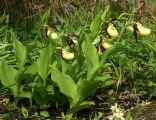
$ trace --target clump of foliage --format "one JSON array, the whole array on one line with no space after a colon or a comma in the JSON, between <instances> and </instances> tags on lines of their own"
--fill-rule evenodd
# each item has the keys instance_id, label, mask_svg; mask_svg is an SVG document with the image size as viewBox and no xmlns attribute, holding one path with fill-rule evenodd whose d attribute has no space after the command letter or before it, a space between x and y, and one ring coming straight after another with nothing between
<instances>
[{"instance_id":1,"label":"clump of foliage","mask_svg":"<svg viewBox=\"0 0 156 120\"><path fill-rule=\"evenodd\" d=\"M3 25L0 29L1 42L0 51L1 58L0 59L0 90L2 91L6 89L10 91L16 107L23 100L29 102L27 103L32 109L34 105L39 107L37 108L40 112L40 116L47 118L52 114L48 110L52 105L56 110L60 110L62 119L72 119L73 115L82 110L93 106L96 104L91 96L95 96L97 90L100 86L104 90L107 88L111 88L115 89L115 93L111 93L117 98L119 89L123 87L132 88L135 92L142 91L146 91L140 87L146 88L149 93L148 97L152 97L156 95L155 92L155 59L156 47L154 43L154 27L150 29L140 26L139 21L133 20L134 16L135 10L131 13L123 13L115 19L110 17L111 15L109 12L111 6L106 6L105 10L100 10L96 15L90 24L87 24L82 21L80 26L78 25L70 19L59 20L55 22L49 23L48 22L50 18L50 9L48 9L32 31L34 32L35 37L29 42L21 42L13 29L8 28L8 26ZM29 115L27 106L23 103L21 110L24 117L28 119ZM77 12L70 18L76 18L80 21L85 19L81 16L79 18ZM8 19L6 15L2 15L0 18L0 24ZM131 33L127 31L127 27L131 27ZM149 37L142 35L150 35ZM145 28L147 33L145 34Z\"/></svg>"}]
</instances>

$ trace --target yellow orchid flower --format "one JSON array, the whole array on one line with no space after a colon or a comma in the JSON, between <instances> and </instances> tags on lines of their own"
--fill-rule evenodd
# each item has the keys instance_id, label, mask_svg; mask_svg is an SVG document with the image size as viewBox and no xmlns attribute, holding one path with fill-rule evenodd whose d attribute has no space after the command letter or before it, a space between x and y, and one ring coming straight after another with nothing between
<instances>
[{"instance_id":1,"label":"yellow orchid flower","mask_svg":"<svg viewBox=\"0 0 156 120\"><path fill-rule=\"evenodd\" d=\"M137 25L137 29L138 29L137 33L141 35L149 35L151 32L151 30L142 26L140 23L136 23Z\"/></svg>"},{"instance_id":2,"label":"yellow orchid flower","mask_svg":"<svg viewBox=\"0 0 156 120\"><path fill-rule=\"evenodd\" d=\"M62 48L61 50L62 56L62 58L66 60L70 60L74 59L75 56L74 53L67 52L66 50Z\"/></svg>"},{"instance_id":3,"label":"yellow orchid flower","mask_svg":"<svg viewBox=\"0 0 156 120\"><path fill-rule=\"evenodd\" d=\"M132 26L129 26L125 28L130 32L134 32L134 28Z\"/></svg>"},{"instance_id":4,"label":"yellow orchid flower","mask_svg":"<svg viewBox=\"0 0 156 120\"><path fill-rule=\"evenodd\" d=\"M111 47L111 46L107 41L105 37L102 39L102 45L104 49L107 49Z\"/></svg>"},{"instance_id":5,"label":"yellow orchid flower","mask_svg":"<svg viewBox=\"0 0 156 120\"><path fill-rule=\"evenodd\" d=\"M77 44L78 43L76 39L71 40L73 41L76 46Z\"/></svg>"},{"instance_id":6,"label":"yellow orchid flower","mask_svg":"<svg viewBox=\"0 0 156 120\"><path fill-rule=\"evenodd\" d=\"M53 31L51 31L50 37L53 39L57 39L58 37L57 33Z\"/></svg>"},{"instance_id":7,"label":"yellow orchid flower","mask_svg":"<svg viewBox=\"0 0 156 120\"><path fill-rule=\"evenodd\" d=\"M137 32L136 30L137 34L144 35L149 35L151 32L151 30L142 26L140 23L135 23L137 26ZM131 32L134 32L134 28L132 26L128 26L126 29Z\"/></svg>"},{"instance_id":8,"label":"yellow orchid flower","mask_svg":"<svg viewBox=\"0 0 156 120\"><path fill-rule=\"evenodd\" d=\"M45 24L46 33L47 31L46 35L52 39L57 39L58 37L57 33L53 31L53 30L50 26L46 25Z\"/></svg>"},{"instance_id":9,"label":"yellow orchid flower","mask_svg":"<svg viewBox=\"0 0 156 120\"><path fill-rule=\"evenodd\" d=\"M109 23L107 29L107 33L112 37L117 37L119 33L118 32L117 30L112 23Z\"/></svg>"}]
</instances>

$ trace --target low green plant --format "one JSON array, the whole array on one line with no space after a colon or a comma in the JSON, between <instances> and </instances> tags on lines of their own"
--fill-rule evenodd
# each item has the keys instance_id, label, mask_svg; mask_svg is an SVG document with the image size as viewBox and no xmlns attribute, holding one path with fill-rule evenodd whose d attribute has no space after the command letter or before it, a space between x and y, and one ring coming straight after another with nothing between
<instances>
[{"instance_id":1,"label":"low green plant","mask_svg":"<svg viewBox=\"0 0 156 120\"><path fill-rule=\"evenodd\" d=\"M129 24L131 25L133 14L124 13L118 17L119 21L112 20L109 15L109 5L106 8L98 13L93 20L90 25L80 26L77 30L73 27L73 31L79 36L77 42L78 43L72 43L72 37L69 45L67 38L71 33L68 34L68 26L70 20L59 27L59 31L55 31L58 35L56 39L50 38L49 36L46 38L42 37L42 28L48 26L48 21L50 14L50 9L47 10L39 22L37 27L35 27L33 31L36 36L33 42L27 44L20 42L13 29L8 30L12 43L6 44L2 44L0 47L0 53L3 49L8 56L10 53L15 60L13 63L9 61L7 57L0 58L2 62L0 65L0 81L3 87L9 89L14 97L15 102L18 103L23 98L28 98L30 102L30 107L34 104L39 106L41 116L46 118L49 117L48 108L50 104L55 104L57 109L63 106L66 111L62 111L61 117L65 120L72 119L73 114L81 110L95 105L95 101L88 98L94 95L99 86L106 87L113 85L116 87L116 93L122 85L123 80L127 81L129 86L137 91L142 84L139 84L138 80L142 79L144 81L147 79L152 81L148 86L153 88L154 91L155 81L151 80L156 76L152 73L155 73L155 54L156 50L153 42L149 42L146 37L138 36L138 42L136 42L135 37L130 33L125 32L127 26L120 21L125 21L121 18L126 14L126 20L130 22ZM117 29L120 35L117 37L112 37L107 33L107 29L103 29L103 25L108 26L110 22L117 25ZM103 49L101 55L98 54L97 46L100 45L101 37L106 37L112 46L107 49ZM62 49L66 49L73 53L75 58L68 60L62 57ZM28 111L23 107L22 112L25 118L28 118ZM11 46L13 50L8 52L6 48ZM98 114L95 119L100 119L101 114ZM154 96L155 92L151 92L149 93ZM127 119L131 119L129 113ZM4 30L3 26L0 30ZM72 22L71 26L74 25ZM144 68L148 67L148 69Z\"/></svg>"}]
</instances>

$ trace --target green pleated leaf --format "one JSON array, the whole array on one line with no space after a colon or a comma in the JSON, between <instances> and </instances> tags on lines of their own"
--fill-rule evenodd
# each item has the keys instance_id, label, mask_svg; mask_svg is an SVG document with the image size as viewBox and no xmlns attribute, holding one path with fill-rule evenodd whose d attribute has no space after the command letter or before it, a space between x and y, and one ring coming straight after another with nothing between
<instances>
[{"instance_id":1,"label":"green pleated leaf","mask_svg":"<svg viewBox=\"0 0 156 120\"><path fill-rule=\"evenodd\" d=\"M37 65L38 64L34 63L33 64L27 67L24 73L29 74L36 74L38 70Z\"/></svg>"},{"instance_id":2,"label":"green pleated leaf","mask_svg":"<svg viewBox=\"0 0 156 120\"><path fill-rule=\"evenodd\" d=\"M99 64L100 66L99 62L99 58L96 48L92 45L90 40L89 39L87 35L86 35L85 39L86 38L83 42L82 47L82 49L87 61L87 80L91 80L92 79L94 75L97 71L99 68Z\"/></svg>"},{"instance_id":3,"label":"green pleated leaf","mask_svg":"<svg viewBox=\"0 0 156 120\"><path fill-rule=\"evenodd\" d=\"M108 4L105 8L106 9L102 12L101 17L102 21L105 21L106 17L107 14L110 7Z\"/></svg>"},{"instance_id":4,"label":"green pleated leaf","mask_svg":"<svg viewBox=\"0 0 156 120\"><path fill-rule=\"evenodd\" d=\"M32 98L32 93L30 92L22 91L19 93L19 97L24 98Z\"/></svg>"},{"instance_id":5,"label":"green pleated leaf","mask_svg":"<svg viewBox=\"0 0 156 120\"><path fill-rule=\"evenodd\" d=\"M91 36L92 40L94 40L94 39L98 34L101 29L101 25L103 21L104 23L108 10L109 10L109 6L107 6L104 8L106 9L99 12L98 13L95 17L90 26Z\"/></svg>"},{"instance_id":6,"label":"green pleated leaf","mask_svg":"<svg viewBox=\"0 0 156 120\"><path fill-rule=\"evenodd\" d=\"M29 85L32 87L33 87L33 97L37 103L41 105L43 108L44 104L46 106L48 102L52 100L54 94L52 93L54 93L53 88L52 86L48 86L46 87L42 85L40 85L37 83L33 84Z\"/></svg>"},{"instance_id":7,"label":"green pleated leaf","mask_svg":"<svg viewBox=\"0 0 156 120\"><path fill-rule=\"evenodd\" d=\"M44 17L42 17L40 22L41 26L47 24L48 22L48 20L50 16L50 8L47 10L46 10L43 16Z\"/></svg>"},{"instance_id":8,"label":"green pleated leaf","mask_svg":"<svg viewBox=\"0 0 156 120\"><path fill-rule=\"evenodd\" d=\"M4 26L0 28L0 34L4 34L3 33L7 28L7 26Z\"/></svg>"},{"instance_id":9,"label":"green pleated leaf","mask_svg":"<svg viewBox=\"0 0 156 120\"><path fill-rule=\"evenodd\" d=\"M27 119L29 116L28 110L24 107L23 108L22 106L21 111L25 119Z\"/></svg>"},{"instance_id":10,"label":"green pleated leaf","mask_svg":"<svg viewBox=\"0 0 156 120\"><path fill-rule=\"evenodd\" d=\"M94 105L96 104L92 101L84 101L82 102L81 102L75 106L69 109L68 113L70 114L71 113L75 113L81 110L89 107Z\"/></svg>"},{"instance_id":11,"label":"green pleated leaf","mask_svg":"<svg viewBox=\"0 0 156 120\"><path fill-rule=\"evenodd\" d=\"M13 44L14 48L16 57L18 64L20 72L21 71L23 70L23 67L25 63L26 59L26 47L18 40L13 32L11 32L13 41L15 42Z\"/></svg>"},{"instance_id":12,"label":"green pleated leaf","mask_svg":"<svg viewBox=\"0 0 156 120\"><path fill-rule=\"evenodd\" d=\"M3 61L1 66L0 67L0 78L1 82L3 85L4 86L10 89L13 93L15 97L17 97L19 88L19 85L18 80L19 74L17 70L8 65L7 64L7 63Z\"/></svg>"},{"instance_id":13,"label":"green pleated leaf","mask_svg":"<svg viewBox=\"0 0 156 120\"><path fill-rule=\"evenodd\" d=\"M96 80L90 81L84 79L80 79L77 84L78 96L79 100L82 100L88 97L89 96L93 95L95 92L98 86L100 81L94 81Z\"/></svg>"},{"instance_id":14,"label":"green pleated leaf","mask_svg":"<svg viewBox=\"0 0 156 120\"><path fill-rule=\"evenodd\" d=\"M98 81L104 82L105 81L112 78L110 75L111 74L103 74L103 75L96 77L95 80Z\"/></svg>"},{"instance_id":15,"label":"green pleated leaf","mask_svg":"<svg viewBox=\"0 0 156 120\"><path fill-rule=\"evenodd\" d=\"M69 76L60 72L56 67L51 67L51 77L52 79L56 84L59 88L61 93L65 95L68 99L70 104L70 106L74 106L76 104L77 100L77 87L73 79Z\"/></svg>"},{"instance_id":16,"label":"green pleated leaf","mask_svg":"<svg viewBox=\"0 0 156 120\"><path fill-rule=\"evenodd\" d=\"M48 111L40 111L40 116L44 117L45 118L49 117L49 115Z\"/></svg>"},{"instance_id":17,"label":"green pleated leaf","mask_svg":"<svg viewBox=\"0 0 156 120\"><path fill-rule=\"evenodd\" d=\"M40 55L37 61L37 65L36 63L37 67L37 71L38 73L44 81L45 81L48 75L49 66L51 61L51 57L50 48L48 47L46 48L44 48L40 53Z\"/></svg>"},{"instance_id":18,"label":"green pleated leaf","mask_svg":"<svg viewBox=\"0 0 156 120\"><path fill-rule=\"evenodd\" d=\"M5 20L7 16L4 14L1 16L0 17L0 24Z\"/></svg>"},{"instance_id":19,"label":"green pleated leaf","mask_svg":"<svg viewBox=\"0 0 156 120\"><path fill-rule=\"evenodd\" d=\"M92 22L90 26L91 34L91 38L95 38L95 37L98 33L100 29L100 26L102 21L101 16L101 12L99 12L96 16L94 20Z\"/></svg>"},{"instance_id":20,"label":"green pleated leaf","mask_svg":"<svg viewBox=\"0 0 156 120\"><path fill-rule=\"evenodd\" d=\"M123 47L124 46L114 46L104 51L101 57L102 57L102 58L100 62L101 65L104 64L109 57L118 52L124 52L128 51L128 49Z\"/></svg>"},{"instance_id":21,"label":"green pleated leaf","mask_svg":"<svg viewBox=\"0 0 156 120\"><path fill-rule=\"evenodd\" d=\"M104 84L102 85L107 87L110 86L116 83L116 81L112 79L109 79L104 81L103 82L102 84Z\"/></svg>"}]
</instances>

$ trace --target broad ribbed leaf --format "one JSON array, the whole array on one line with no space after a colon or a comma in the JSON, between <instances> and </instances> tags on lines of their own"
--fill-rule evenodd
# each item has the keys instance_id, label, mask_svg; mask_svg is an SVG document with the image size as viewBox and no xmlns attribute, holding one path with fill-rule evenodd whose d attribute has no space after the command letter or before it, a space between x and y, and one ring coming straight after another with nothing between
<instances>
[{"instance_id":1,"label":"broad ribbed leaf","mask_svg":"<svg viewBox=\"0 0 156 120\"><path fill-rule=\"evenodd\" d=\"M105 21L106 17L107 14L110 7L108 4L105 8L106 9L102 12L101 17L102 21Z\"/></svg>"},{"instance_id":2,"label":"broad ribbed leaf","mask_svg":"<svg viewBox=\"0 0 156 120\"><path fill-rule=\"evenodd\" d=\"M10 66L6 64L7 63L3 61L1 66L0 67L0 78L1 82L4 86L10 88L13 93L16 98L18 94L19 83L18 82L18 75L19 77L18 71L13 68Z\"/></svg>"},{"instance_id":3,"label":"broad ribbed leaf","mask_svg":"<svg viewBox=\"0 0 156 120\"><path fill-rule=\"evenodd\" d=\"M112 55L118 52L125 52L129 49L122 47L124 46L114 46L108 49L103 52L101 61L100 62L101 65L105 63L108 58Z\"/></svg>"},{"instance_id":4,"label":"broad ribbed leaf","mask_svg":"<svg viewBox=\"0 0 156 120\"><path fill-rule=\"evenodd\" d=\"M90 26L91 34L91 38L94 38L97 34L99 32L101 23L102 21L101 16L101 12L97 14L95 18L92 22Z\"/></svg>"},{"instance_id":5,"label":"broad ribbed leaf","mask_svg":"<svg viewBox=\"0 0 156 120\"><path fill-rule=\"evenodd\" d=\"M103 74L103 75L96 77L95 80L98 81L104 82L105 81L112 78L110 75L111 74Z\"/></svg>"},{"instance_id":6,"label":"broad ribbed leaf","mask_svg":"<svg viewBox=\"0 0 156 120\"><path fill-rule=\"evenodd\" d=\"M48 24L47 23L50 16L50 8L47 10L46 11L41 19L41 22L40 23L42 28L42 25Z\"/></svg>"},{"instance_id":7,"label":"broad ribbed leaf","mask_svg":"<svg viewBox=\"0 0 156 120\"><path fill-rule=\"evenodd\" d=\"M100 27L101 27L102 22L104 22L108 11L109 10L109 6L107 6L106 5L105 10L98 12L98 13L95 17L95 18L92 22L90 26L91 36L92 40L94 40L94 39L97 35L101 29Z\"/></svg>"},{"instance_id":8,"label":"broad ribbed leaf","mask_svg":"<svg viewBox=\"0 0 156 120\"><path fill-rule=\"evenodd\" d=\"M51 59L51 55L49 47L45 48L40 52L40 55L37 61L37 69L38 73L44 81L45 81L48 75L48 72Z\"/></svg>"},{"instance_id":9,"label":"broad ribbed leaf","mask_svg":"<svg viewBox=\"0 0 156 120\"><path fill-rule=\"evenodd\" d=\"M33 64L27 67L24 73L29 74L36 74L38 70L37 65L38 64L34 63Z\"/></svg>"},{"instance_id":10,"label":"broad ribbed leaf","mask_svg":"<svg viewBox=\"0 0 156 120\"><path fill-rule=\"evenodd\" d=\"M82 47L83 52L85 55L87 62L87 80L91 80L93 76L97 71L99 68L99 56L98 56L96 48L92 45L90 40L89 39L87 35L86 35L85 39L86 38L83 42Z\"/></svg>"},{"instance_id":11,"label":"broad ribbed leaf","mask_svg":"<svg viewBox=\"0 0 156 120\"><path fill-rule=\"evenodd\" d=\"M38 104L42 105L42 106L47 104L52 98L53 94L49 93L51 91L47 91L47 88L42 85L40 86L35 86L33 90L33 97ZM38 85L37 82L36 85Z\"/></svg>"},{"instance_id":12,"label":"broad ribbed leaf","mask_svg":"<svg viewBox=\"0 0 156 120\"><path fill-rule=\"evenodd\" d=\"M103 75L96 77L95 80L101 82L101 85L105 86L109 86L115 83L115 80L109 75L111 74L103 74Z\"/></svg>"},{"instance_id":13,"label":"broad ribbed leaf","mask_svg":"<svg viewBox=\"0 0 156 120\"><path fill-rule=\"evenodd\" d=\"M65 95L68 99L70 103L70 106L74 106L76 104L77 100L77 87L73 79L69 76L60 72L56 67L51 67L51 77L52 79L56 84L59 88L61 93Z\"/></svg>"},{"instance_id":14,"label":"broad ribbed leaf","mask_svg":"<svg viewBox=\"0 0 156 120\"><path fill-rule=\"evenodd\" d=\"M23 69L23 65L25 64L26 58L26 47L18 40L17 39L14 33L12 32L11 31L12 35L12 38L14 42L13 46L14 46L15 53L17 61L19 66L19 70L22 71Z\"/></svg>"},{"instance_id":15,"label":"broad ribbed leaf","mask_svg":"<svg viewBox=\"0 0 156 120\"><path fill-rule=\"evenodd\" d=\"M32 93L30 92L22 91L19 93L19 97L24 98L32 98Z\"/></svg>"},{"instance_id":16,"label":"broad ribbed leaf","mask_svg":"<svg viewBox=\"0 0 156 120\"><path fill-rule=\"evenodd\" d=\"M1 16L0 17L0 24L5 20L7 16L4 14Z\"/></svg>"},{"instance_id":17,"label":"broad ribbed leaf","mask_svg":"<svg viewBox=\"0 0 156 120\"><path fill-rule=\"evenodd\" d=\"M94 105L96 104L92 101L84 101L80 103L73 107L69 109L68 113L70 114L71 113L75 113L81 110L89 107Z\"/></svg>"},{"instance_id":18,"label":"broad ribbed leaf","mask_svg":"<svg viewBox=\"0 0 156 120\"><path fill-rule=\"evenodd\" d=\"M7 28L7 26L4 26L0 28L0 34L4 34L3 33Z\"/></svg>"},{"instance_id":19,"label":"broad ribbed leaf","mask_svg":"<svg viewBox=\"0 0 156 120\"><path fill-rule=\"evenodd\" d=\"M116 81L112 79L108 79L108 80L103 81L102 85L103 83L103 86L108 87L116 83Z\"/></svg>"},{"instance_id":20,"label":"broad ribbed leaf","mask_svg":"<svg viewBox=\"0 0 156 120\"><path fill-rule=\"evenodd\" d=\"M89 81L84 79L80 79L77 84L78 96L79 100L82 100L89 96L93 95L95 92L97 88L100 81L94 81L96 80L92 81Z\"/></svg>"},{"instance_id":21,"label":"broad ribbed leaf","mask_svg":"<svg viewBox=\"0 0 156 120\"><path fill-rule=\"evenodd\" d=\"M62 72L65 73L66 73L69 68L69 64L67 64L67 62L62 59L60 60L61 62Z\"/></svg>"}]
</instances>

